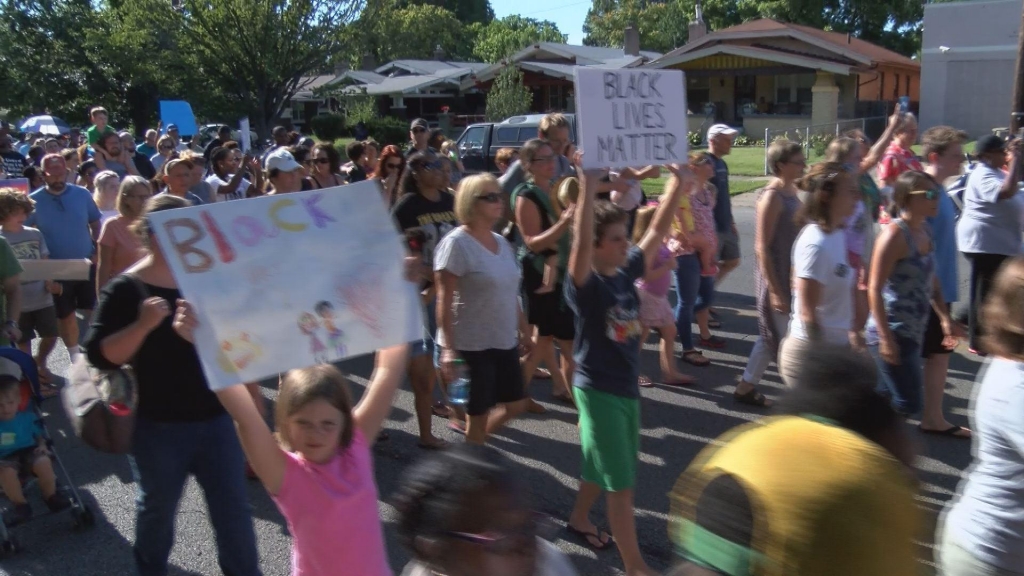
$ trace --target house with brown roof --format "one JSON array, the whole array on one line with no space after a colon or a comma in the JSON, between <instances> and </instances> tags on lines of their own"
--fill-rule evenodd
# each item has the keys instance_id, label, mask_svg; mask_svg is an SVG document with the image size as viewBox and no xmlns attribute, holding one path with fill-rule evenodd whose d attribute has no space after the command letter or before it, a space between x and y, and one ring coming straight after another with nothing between
<instances>
[{"instance_id":1,"label":"house with brown roof","mask_svg":"<svg viewBox=\"0 0 1024 576\"><path fill-rule=\"evenodd\" d=\"M716 120L742 128L751 137L764 138L767 130L774 135L786 130L811 128L813 132L829 133L863 125L860 118L884 116L900 97L909 97L915 108L920 88L920 64L910 58L852 36L769 19L759 19L709 33L699 15L691 25L688 43L645 65L654 68L682 69L686 72L688 108L690 112L715 114Z\"/></svg>"}]
</instances>

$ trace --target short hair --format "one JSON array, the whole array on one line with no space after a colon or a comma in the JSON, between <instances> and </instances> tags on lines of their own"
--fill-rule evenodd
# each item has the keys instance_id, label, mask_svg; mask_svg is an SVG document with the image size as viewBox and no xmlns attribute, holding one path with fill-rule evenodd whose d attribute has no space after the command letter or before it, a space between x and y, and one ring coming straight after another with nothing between
<instances>
[{"instance_id":1,"label":"short hair","mask_svg":"<svg viewBox=\"0 0 1024 576\"><path fill-rule=\"evenodd\" d=\"M930 155L934 153L940 156L944 155L949 148L956 144L964 144L968 139L968 134L964 131L948 126L943 125L930 128L921 135L922 156L927 160Z\"/></svg>"},{"instance_id":2,"label":"short hair","mask_svg":"<svg viewBox=\"0 0 1024 576\"><path fill-rule=\"evenodd\" d=\"M195 164L200 163L204 165L206 164L206 158L202 154L190 149L179 153L177 158L184 160L188 160Z\"/></svg>"},{"instance_id":3,"label":"short hair","mask_svg":"<svg viewBox=\"0 0 1024 576\"><path fill-rule=\"evenodd\" d=\"M594 241L595 245L600 244L607 232L608 228L615 225L626 225L628 220L628 213L609 201L604 200L600 200L595 203L594 210Z\"/></svg>"},{"instance_id":4,"label":"short hair","mask_svg":"<svg viewBox=\"0 0 1024 576\"><path fill-rule=\"evenodd\" d=\"M559 128L570 128L570 124L566 116L560 113L552 113L544 116L540 121L538 130L540 135L546 139L549 135L551 130Z\"/></svg>"},{"instance_id":5,"label":"short hair","mask_svg":"<svg viewBox=\"0 0 1024 576\"><path fill-rule=\"evenodd\" d=\"M768 168L772 174L778 176L780 170L778 165L790 162L795 157L804 151L800 143L791 141L786 139L779 139L770 144L766 153L766 161Z\"/></svg>"},{"instance_id":6,"label":"short hair","mask_svg":"<svg viewBox=\"0 0 1024 576\"><path fill-rule=\"evenodd\" d=\"M158 150L166 144L170 144L173 149L174 145L174 138L166 134L158 138L157 145Z\"/></svg>"},{"instance_id":7,"label":"short hair","mask_svg":"<svg viewBox=\"0 0 1024 576\"><path fill-rule=\"evenodd\" d=\"M353 141L346 145L346 155L350 161L357 162L365 153L365 144L359 141Z\"/></svg>"},{"instance_id":8,"label":"short hair","mask_svg":"<svg viewBox=\"0 0 1024 576\"><path fill-rule=\"evenodd\" d=\"M98 170L98 166L94 160L87 160L80 163L78 168L78 172L79 176L83 176L89 171L94 169Z\"/></svg>"},{"instance_id":9,"label":"short hair","mask_svg":"<svg viewBox=\"0 0 1024 576\"><path fill-rule=\"evenodd\" d=\"M17 393L20 397L21 391L21 381L12 375L5 374L0 376L0 396L13 396Z\"/></svg>"},{"instance_id":10,"label":"short hair","mask_svg":"<svg viewBox=\"0 0 1024 576\"><path fill-rule=\"evenodd\" d=\"M78 150L74 149L69 149L71 148L63 150L60 154L64 159L66 163L71 161L72 159L79 160Z\"/></svg>"},{"instance_id":11,"label":"short hair","mask_svg":"<svg viewBox=\"0 0 1024 576\"><path fill-rule=\"evenodd\" d=\"M31 214L34 211L35 201L21 191L14 188L4 187L0 189L0 221L3 221L20 211L27 215Z\"/></svg>"},{"instance_id":12,"label":"short hair","mask_svg":"<svg viewBox=\"0 0 1024 576\"><path fill-rule=\"evenodd\" d=\"M825 157L825 162L832 162L842 164L846 163L849 157L854 151L858 149L861 144L858 139L846 137L842 137L831 140L826 150Z\"/></svg>"},{"instance_id":13,"label":"short hair","mask_svg":"<svg viewBox=\"0 0 1024 576\"><path fill-rule=\"evenodd\" d=\"M495 164L505 164L506 166L511 164L513 156L518 152L514 149L509 147L505 147L500 149L496 152L495 159Z\"/></svg>"},{"instance_id":14,"label":"short hair","mask_svg":"<svg viewBox=\"0 0 1024 576\"><path fill-rule=\"evenodd\" d=\"M896 208L902 210L908 205L911 198L911 193L915 191L926 190L938 190L940 186L931 175L924 172L911 170L903 173L897 178L893 185L893 202Z\"/></svg>"},{"instance_id":15,"label":"short hair","mask_svg":"<svg viewBox=\"0 0 1024 576\"><path fill-rule=\"evenodd\" d=\"M455 200L455 216L460 223L468 223L474 216L477 198L488 188L501 191L497 179L489 172L465 177L458 185Z\"/></svg>"},{"instance_id":16,"label":"short hair","mask_svg":"<svg viewBox=\"0 0 1024 576\"><path fill-rule=\"evenodd\" d=\"M276 135L287 134L287 128L279 125L279 126L274 127L271 134Z\"/></svg>"},{"instance_id":17,"label":"short hair","mask_svg":"<svg viewBox=\"0 0 1024 576\"><path fill-rule=\"evenodd\" d=\"M139 218L135 223L131 225L130 229L139 239L141 243L148 251L152 251L152 246L151 237L153 233L150 220L147 216L152 213L168 210L188 207L193 204L188 200L171 194L158 194L148 200Z\"/></svg>"},{"instance_id":18,"label":"short hair","mask_svg":"<svg viewBox=\"0 0 1024 576\"><path fill-rule=\"evenodd\" d=\"M306 368L290 370L283 377L275 409L275 420L278 439L286 450L294 450L289 433L289 420L295 413L311 403L321 400L325 401L344 415L339 437L340 447L344 449L349 446L354 435L355 425L352 413L353 405L349 383L339 370L330 364L322 364Z\"/></svg>"},{"instance_id":19,"label":"short hair","mask_svg":"<svg viewBox=\"0 0 1024 576\"><path fill-rule=\"evenodd\" d=\"M98 138L95 145L103 147L106 150L106 142L111 138L115 138L118 140L118 144L120 144L120 138L116 132L103 132Z\"/></svg>"},{"instance_id":20,"label":"short hair","mask_svg":"<svg viewBox=\"0 0 1024 576\"><path fill-rule=\"evenodd\" d=\"M521 161L523 168L528 171L537 155L545 147L551 149L550 144L544 140L538 139L535 138L527 141L521 148L519 152Z\"/></svg>"},{"instance_id":21,"label":"short hair","mask_svg":"<svg viewBox=\"0 0 1024 576\"><path fill-rule=\"evenodd\" d=\"M89 116L92 120L98 114L103 114L109 116L108 112L105 108L100 106L97 106L90 109Z\"/></svg>"},{"instance_id":22,"label":"short hair","mask_svg":"<svg viewBox=\"0 0 1024 576\"><path fill-rule=\"evenodd\" d=\"M1024 362L1024 256L1015 256L1004 261L994 278L981 310L982 325L985 328L982 335L982 347L985 352L1019 362Z\"/></svg>"},{"instance_id":23,"label":"short hair","mask_svg":"<svg viewBox=\"0 0 1024 576\"><path fill-rule=\"evenodd\" d=\"M157 136L158 132L154 129L149 129L145 132L145 136L147 139L152 136Z\"/></svg>"},{"instance_id":24,"label":"short hair","mask_svg":"<svg viewBox=\"0 0 1024 576\"><path fill-rule=\"evenodd\" d=\"M29 149L28 153L28 157L33 159L40 158L45 154L45 150L43 146L37 145L32 145Z\"/></svg>"},{"instance_id":25,"label":"short hair","mask_svg":"<svg viewBox=\"0 0 1024 576\"><path fill-rule=\"evenodd\" d=\"M217 132L218 136L220 135L227 134L229 138L232 131L231 127L226 125L223 125L219 127Z\"/></svg>"},{"instance_id":26,"label":"short hair","mask_svg":"<svg viewBox=\"0 0 1024 576\"><path fill-rule=\"evenodd\" d=\"M123 200L131 191L135 187L143 185L152 193L153 191L150 182L141 176L131 175L122 180L119 189L115 206L118 213L126 217L130 216L126 213L127 207L127 203Z\"/></svg>"},{"instance_id":27,"label":"short hair","mask_svg":"<svg viewBox=\"0 0 1024 576\"><path fill-rule=\"evenodd\" d=\"M168 175L172 169L176 168L179 166L184 166L191 171L195 166L191 160L180 158L174 158L165 163L162 172L164 175Z\"/></svg>"},{"instance_id":28,"label":"short hair","mask_svg":"<svg viewBox=\"0 0 1024 576\"><path fill-rule=\"evenodd\" d=\"M797 182L798 189L810 193L798 216L798 220L815 223L823 227L828 227L831 205L844 179L852 178L844 164L836 162L822 162L812 166L808 173Z\"/></svg>"}]
</instances>

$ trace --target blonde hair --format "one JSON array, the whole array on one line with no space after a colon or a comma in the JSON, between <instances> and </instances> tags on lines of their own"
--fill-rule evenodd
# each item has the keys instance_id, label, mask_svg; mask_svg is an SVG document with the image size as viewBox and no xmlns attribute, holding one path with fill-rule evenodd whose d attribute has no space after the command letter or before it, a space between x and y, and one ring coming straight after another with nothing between
<instances>
[{"instance_id":1,"label":"blonde hair","mask_svg":"<svg viewBox=\"0 0 1024 576\"><path fill-rule=\"evenodd\" d=\"M111 179L116 180L120 185L120 177L114 172L110 170L103 170L94 177L94 186L93 199L98 207L102 204L104 185Z\"/></svg>"},{"instance_id":2,"label":"blonde hair","mask_svg":"<svg viewBox=\"0 0 1024 576\"><path fill-rule=\"evenodd\" d=\"M469 176L460 181L456 194L455 203L455 214L457 219L462 223L467 223L473 218L475 210L475 205L477 198L489 188L494 189L499 189L498 181L494 176L488 173Z\"/></svg>"},{"instance_id":3,"label":"blonde hair","mask_svg":"<svg viewBox=\"0 0 1024 576\"><path fill-rule=\"evenodd\" d=\"M825 161L842 164L846 163L851 154L862 144L858 139L846 137L841 137L834 140L828 145L825 156Z\"/></svg>"},{"instance_id":4,"label":"blonde hair","mask_svg":"<svg viewBox=\"0 0 1024 576\"><path fill-rule=\"evenodd\" d=\"M780 170L778 165L791 162L794 157L803 152L802 146L798 143L785 139L780 139L773 142L768 148L766 155L766 161L768 169L773 175L778 176Z\"/></svg>"},{"instance_id":5,"label":"blonde hair","mask_svg":"<svg viewBox=\"0 0 1024 576\"><path fill-rule=\"evenodd\" d=\"M158 139L157 144L157 152L159 153L160 148L165 144L170 144L174 148L174 140L170 135L165 134Z\"/></svg>"},{"instance_id":6,"label":"blonde hair","mask_svg":"<svg viewBox=\"0 0 1024 576\"><path fill-rule=\"evenodd\" d=\"M649 229L658 206L646 206L640 208L637 212L635 217L633 233L633 244L639 244Z\"/></svg>"},{"instance_id":7,"label":"blonde hair","mask_svg":"<svg viewBox=\"0 0 1024 576\"><path fill-rule=\"evenodd\" d=\"M136 186L144 185L148 191L152 193L152 188L148 180L140 176L132 175L127 177L120 183L119 192L116 201L116 208L119 214L126 217L132 217L126 211L128 206L124 199ZM140 216L137 213L135 217ZM141 215L142 210L139 211Z\"/></svg>"},{"instance_id":8,"label":"blonde hair","mask_svg":"<svg viewBox=\"0 0 1024 576\"><path fill-rule=\"evenodd\" d=\"M569 128L570 126L568 119L562 113L551 113L543 117L539 124L539 132L542 137L546 138L549 136L551 129L562 128Z\"/></svg>"},{"instance_id":9,"label":"blonde hair","mask_svg":"<svg viewBox=\"0 0 1024 576\"><path fill-rule=\"evenodd\" d=\"M293 451L289 434L289 418L306 406L318 400L323 400L343 414L343 421L339 435L340 448L348 448L354 435L354 423L352 415L353 404L348 382L338 369L328 363L312 367L292 370L286 373L283 377L275 409L275 420L278 440L286 450Z\"/></svg>"}]
</instances>

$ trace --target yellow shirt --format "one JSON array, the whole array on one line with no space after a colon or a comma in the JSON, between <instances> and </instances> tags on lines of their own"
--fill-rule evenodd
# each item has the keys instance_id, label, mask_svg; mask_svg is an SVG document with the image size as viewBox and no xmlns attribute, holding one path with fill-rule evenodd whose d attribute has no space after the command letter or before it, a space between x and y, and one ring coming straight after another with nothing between
<instances>
[{"instance_id":1,"label":"yellow shirt","mask_svg":"<svg viewBox=\"0 0 1024 576\"><path fill-rule=\"evenodd\" d=\"M673 539L692 560L714 558L728 566L740 547L707 548L708 538L701 539L694 509L704 485L720 475L731 474L743 487L751 503L754 523L750 574L769 576L915 576L918 572L914 540L920 522L914 502L915 489L903 466L881 447L845 428L797 416L770 417L759 423L741 426L723 436L724 446L705 448L680 480L673 495Z\"/></svg>"},{"instance_id":2,"label":"yellow shirt","mask_svg":"<svg viewBox=\"0 0 1024 576\"><path fill-rule=\"evenodd\" d=\"M683 220L682 224L685 228L685 233L691 233L695 231L695 225L689 196L683 196L680 200L679 209ZM673 221L673 226L675 230L680 230L680 223L678 219Z\"/></svg>"}]
</instances>

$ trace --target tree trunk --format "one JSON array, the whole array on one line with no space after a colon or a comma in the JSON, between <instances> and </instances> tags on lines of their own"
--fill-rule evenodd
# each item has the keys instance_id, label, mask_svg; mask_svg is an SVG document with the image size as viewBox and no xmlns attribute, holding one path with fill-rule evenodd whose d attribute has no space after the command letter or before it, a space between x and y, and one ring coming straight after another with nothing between
<instances>
[{"instance_id":1,"label":"tree trunk","mask_svg":"<svg viewBox=\"0 0 1024 576\"><path fill-rule=\"evenodd\" d=\"M1018 37L1018 47L1016 68L1010 126L1011 133L1014 133L1022 127L1022 115L1024 115L1024 12L1022 16L1021 26Z\"/></svg>"}]
</instances>

